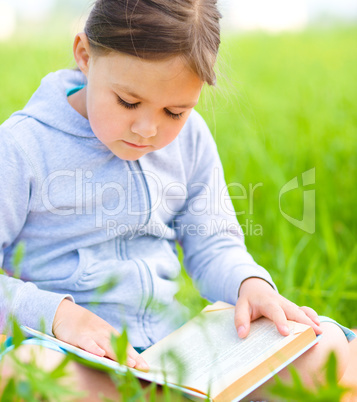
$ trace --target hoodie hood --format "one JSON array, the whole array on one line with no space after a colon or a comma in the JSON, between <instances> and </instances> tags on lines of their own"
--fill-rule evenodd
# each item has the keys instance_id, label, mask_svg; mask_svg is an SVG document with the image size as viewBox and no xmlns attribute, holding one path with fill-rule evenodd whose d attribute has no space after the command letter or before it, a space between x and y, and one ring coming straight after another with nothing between
<instances>
[{"instance_id":1,"label":"hoodie hood","mask_svg":"<svg viewBox=\"0 0 357 402\"><path fill-rule=\"evenodd\" d=\"M86 84L86 78L82 72L74 70L61 70L49 74L41 80L41 84L29 101L23 110L17 112L12 116L25 116L33 118L42 123L48 126L63 132L77 136L84 137L96 137L91 129L89 121L75 110L69 103L67 99L67 91L78 86Z\"/></svg>"}]
</instances>

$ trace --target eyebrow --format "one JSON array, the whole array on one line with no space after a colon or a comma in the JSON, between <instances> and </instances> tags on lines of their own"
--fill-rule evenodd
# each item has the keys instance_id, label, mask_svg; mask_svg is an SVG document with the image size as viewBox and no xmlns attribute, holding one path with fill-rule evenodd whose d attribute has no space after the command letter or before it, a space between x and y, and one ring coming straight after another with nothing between
<instances>
[{"instance_id":1,"label":"eyebrow","mask_svg":"<svg viewBox=\"0 0 357 402\"><path fill-rule=\"evenodd\" d=\"M114 84L114 86L118 89L135 98L141 100L139 101L144 101L146 102L147 100L143 98L139 95L134 92L128 87L117 84ZM191 104L181 105L176 105L168 106L166 107L179 108L183 108L185 109L192 108L197 105L198 102L195 102Z\"/></svg>"}]
</instances>

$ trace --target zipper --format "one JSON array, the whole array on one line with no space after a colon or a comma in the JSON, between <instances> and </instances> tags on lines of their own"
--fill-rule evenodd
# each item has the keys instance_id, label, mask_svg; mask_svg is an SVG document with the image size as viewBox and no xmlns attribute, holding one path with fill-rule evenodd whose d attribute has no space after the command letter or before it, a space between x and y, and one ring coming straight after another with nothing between
<instances>
[{"instance_id":1,"label":"zipper","mask_svg":"<svg viewBox=\"0 0 357 402\"><path fill-rule=\"evenodd\" d=\"M143 259L139 259L133 258L132 260L138 268L142 284L142 290L143 294L142 297L142 301L140 302L139 311L143 308L141 307L144 303L144 296L146 292L143 283L143 274L142 276L143 271L142 267L144 267L146 275L148 285L147 300L144 307L143 306L144 311L141 317L139 322L138 318L141 316L137 314L137 320L139 327L141 322L141 332L149 341L152 345L155 341L148 335L145 322L146 315L148 314L149 305L150 305L153 299L153 291L154 287L153 284L153 280L151 272L147 264ZM120 246L118 242L118 247L120 251L121 256L123 260L128 260L128 257L126 249L126 241L122 241ZM142 266L140 265L139 260L142 264Z\"/></svg>"},{"instance_id":2,"label":"zipper","mask_svg":"<svg viewBox=\"0 0 357 402\"><path fill-rule=\"evenodd\" d=\"M146 225L149 221L151 217L151 210L152 206L150 194L148 184L142 169L139 160L135 161L127 161L130 170L140 173L137 175L143 190L145 201L145 207L148 211L144 221L143 225ZM150 270L146 262L142 259L137 259L137 261L141 261L143 266L145 270L148 284L148 295L147 300L141 320L145 335L153 345L154 341L148 334L146 329L147 327L146 321L145 319L148 314L149 307L152 302L153 298L154 287L153 282L153 278ZM135 257L133 260L136 261Z\"/></svg>"},{"instance_id":3,"label":"zipper","mask_svg":"<svg viewBox=\"0 0 357 402\"><path fill-rule=\"evenodd\" d=\"M146 269L147 275L149 279L148 281L149 283L149 287L148 298L144 311L142 318L142 321L144 329L145 329L145 318L147 314L150 305L153 299L154 288L153 284L153 280L151 272L146 262L142 259L140 259ZM153 345L154 341L148 334L146 330L145 331L145 333L147 337Z\"/></svg>"},{"instance_id":4,"label":"zipper","mask_svg":"<svg viewBox=\"0 0 357 402\"><path fill-rule=\"evenodd\" d=\"M145 219L143 225L146 225L149 221L151 217L151 206L152 208L150 194L148 186L147 181L143 172L140 164L138 160L133 162L129 161L128 160L129 167L129 169L132 163L133 168L129 170L131 170L137 172L139 172L138 176L141 183L141 185L144 191L145 205L148 211ZM136 168L135 166L136 163Z\"/></svg>"},{"instance_id":5,"label":"zipper","mask_svg":"<svg viewBox=\"0 0 357 402\"><path fill-rule=\"evenodd\" d=\"M144 224L145 225L148 223L151 217L151 207L152 207L151 203L151 199L147 181L140 164L139 160L136 161L140 172L140 176L142 180L143 185L147 203L146 203L148 207L148 212L147 217Z\"/></svg>"}]
</instances>

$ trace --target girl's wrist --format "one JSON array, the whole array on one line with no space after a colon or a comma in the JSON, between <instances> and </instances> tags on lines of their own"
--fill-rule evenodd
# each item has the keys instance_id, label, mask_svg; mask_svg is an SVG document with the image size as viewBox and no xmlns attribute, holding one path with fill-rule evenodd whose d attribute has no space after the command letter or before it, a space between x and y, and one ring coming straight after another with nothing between
<instances>
[{"instance_id":1,"label":"girl's wrist","mask_svg":"<svg viewBox=\"0 0 357 402\"><path fill-rule=\"evenodd\" d=\"M56 311L53 322L52 327L52 332L56 337L56 328L57 330L59 324L63 321L63 317L64 317L68 316L69 310L73 308L74 303L70 300L67 299L63 299L59 305Z\"/></svg>"},{"instance_id":2,"label":"girl's wrist","mask_svg":"<svg viewBox=\"0 0 357 402\"><path fill-rule=\"evenodd\" d=\"M248 277L242 281L240 287L238 291L238 297L242 294L242 290L247 288L250 287L254 289L258 286L258 287L262 286L262 283L269 285L269 288L274 290L274 289L271 284L264 279L259 277Z\"/></svg>"}]
</instances>

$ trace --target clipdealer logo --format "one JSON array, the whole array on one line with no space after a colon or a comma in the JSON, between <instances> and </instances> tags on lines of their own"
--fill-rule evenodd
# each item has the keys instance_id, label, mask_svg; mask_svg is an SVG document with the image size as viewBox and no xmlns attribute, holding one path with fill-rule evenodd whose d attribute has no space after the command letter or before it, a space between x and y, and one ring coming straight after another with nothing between
<instances>
[{"instance_id":1,"label":"clipdealer logo","mask_svg":"<svg viewBox=\"0 0 357 402\"><path fill-rule=\"evenodd\" d=\"M279 208L281 213L285 219L296 227L310 234L316 233L315 232L316 210L315 205L315 189L308 189L304 190L303 195L303 216L301 220L295 218L289 215L282 210L281 203L281 199L283 195L298 188L299 188L298 175L284 185L281 189L279 193ZM304 188L315 184L315 167L302 173L302 185Z\"/></svg>"}]
</instances>

